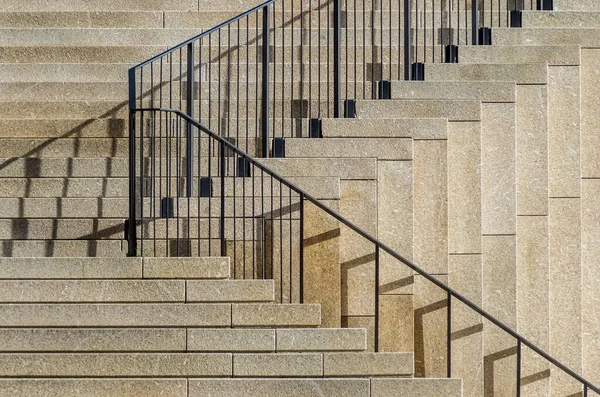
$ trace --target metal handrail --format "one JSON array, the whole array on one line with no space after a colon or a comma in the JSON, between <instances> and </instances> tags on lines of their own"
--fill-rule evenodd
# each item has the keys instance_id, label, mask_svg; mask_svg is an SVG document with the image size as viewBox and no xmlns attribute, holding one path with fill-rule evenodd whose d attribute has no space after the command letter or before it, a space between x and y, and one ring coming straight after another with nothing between
<instances>
[{"instance_id":1,"label":"metal handrail","mask_svg":"<svg viewBox=\"0 0 600 397\"><path fill-rule=\"evenodd\" d=\"M442 282L408 259L398 253L335 211L329 208L304 190L267 167L223 138L207 127L191 118L178 109L158 108L141 108L135 112L169 112L175 114L205 133L235 153L291 189L341 223L375 245L378 253L381 249L446 292L449 297L455 298L518 341L518 352L520 356L520 346L524 345L579 382L588 389L600 394L600 388L591 383L535 345L523 336L452 288Z\"/></svg>"}]
</instances>

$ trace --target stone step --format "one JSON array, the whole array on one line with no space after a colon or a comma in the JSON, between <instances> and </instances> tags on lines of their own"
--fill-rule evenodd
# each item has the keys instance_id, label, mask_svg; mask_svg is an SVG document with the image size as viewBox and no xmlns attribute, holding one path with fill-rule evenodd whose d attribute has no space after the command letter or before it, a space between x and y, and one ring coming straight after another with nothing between
<instances>
[{"instance_id":1,"label":"stone step","mask_svg":"<svg viewBox=\"0 0 600 397\"><path fill-rule=\"evenodd\" d=\"M495 30L494 35L494 44L515 46L516 45L526 46L533 45L569 45L580 46L588 48L596 48L600 46L600 28L534 28L508 29L500 28Z\"/></svg>"},{"instance_id":2,"label":"stone step","mask_svg":"<svg viewBox=\"0 0 600 397\"><path fill-rule=\"evenodd\" d=\"M216 397L239 397L251 395L258 395L268 397L275 397L284 395L297 397L304 396L334 396L363 397L392 397L409 396L432 397L444 396L451 397L462 397L462 383L460 379L406 379L402 378L372 379L324 379L320 378L296 379L209 379L189 380L189 397L196 397L210 395Z\"/></svg>"},{"instance_id":3,"label":"stone step","mask_svg":"<svg viewBox=\"0 0 600 397\"><path fill-rule=\"evenodd\" d=\"M424 81L420 82L402 81L393 81L391 91L392 99L415 99L448 100L478 100L484 102L498 102L502 103L515 102L516 92L516 84L507 82L448 82Z\"/></svg>"},{"instance_id":4,"label":"stone step","mask_svg":"<svg viewBox=\"0 0 600 397\"><path fill-rule=\"evenodd\" d=\"M187 379L150 378L142 379L122 379L100 378L78 379L24 379L0 379L0 396L4 397L13 396L39 396L58 397L67 395L75 390L82 396L99 396L116 395L126 397L144 396L151 397L187 397Z\"/></svg>"},{"instance_id":5,"label":"stone step","mask_svg":"<svg viewBox=\"0 0 600 397\"><path fill-rule=\"evenodd\" d=\"M37 0L27 0L23 1L11 0L7 0L4 6L4 11L10 11L14 12L18 11L33 12L58 11L102 11L106 10L110 11L131 10L135 11L148 10L156 10L163 11L165 10L198 11L198 0L186 0L182 1L172 0L137 0L131 1L125 0L116 0L108 2L99 0L94 0L90 1L84 0L61 0L57 1Z\"/></svg>"},{"instance_id":6,"label":"stone step","mask_svg":"<svg viewBox=\"0 0 600 397\"><path fill-rule=\"evenodd\" d=\"M100 62L109 63L132 63L141 62L154 56L167 49L168 45L154 46L141 45L141 46L128 45L120 46L108 46L104 45L94 46L84 46L79 43L72 46L68 46L58 43L54 46L42 45L20 46L0 46L0 59L5 63L30 63L34 60L39 63L96 63Z\"/></svg>"},{"instance_id":7,"label":"stone step","mask_svg":"<svg viewBox=\"0 0 600 397\"><path fill-rule=\"evenodd\" d=\"M280 175L300 177L308 177L312 176L321 177L338 177L342 179L372 180L377 179L377 160L370 158L355 159L335 157L337 158L305 158L283 159L276 158L260 159L259 162Z\"/></svg>"},{"instance_id":8,"label":"stone step","mask_svg":"<svg viewBox=\"0 0 600 397\"><path fill-rule=\"evenodd\" d=\"M86 256L108 258L121 258L127 256L127 242L119 240L32 240L14 239L2 241L0 252L0 257L38 258L43 257L82 257ZM165 252L164 248L161 252Z\"/></svg>"},{"instance_id":9,"label":"stone step","mask_svg":"<svg viewBox=\"0 0 600 397\"><path fill-rule=\"evenodd\" d=\"M491 46L465 46L460 48L460 56L459 62L469 64L508 64L531 63L547 63L550 65L578 65L580 62L580 51L578 47L570 46L506 46L495 45Z\"/></svg>"},{"instance_id":10,"label":"stone step","mask_svg":"<svg viewBox=\"0 0 600 397\"><path fill-rule=\"evenodd\" d=\"M0 329L0 350L4 353L17 352L133 352L186 351L187 329L169 328L101 328L93 329L45 328L26 328L8 329Z\"/></svg>"},{"instance_id":11,"label":"stone step","mask_svg":"<svg viewBox=\"0 0 600 397\"><path fill-rule=\"evenodd\" d=\"M366 331L363 329L323 329L283 329L277 330L276 336L277 352L339 351L363 351L367 349Z\"/></svg>"},{"instance_id":12,"label":"stone step","mask_svg":"<svg viewBox=\"0 0 600 397\"><path fill-rule=\"evenodd\" d=\"M431 81L475 81L514 82L518 84L547 84L547 65L538 63L530 64L462 64L433 64L427 65L426 80Z\"/></svg>"},{"instance_id":13,"label":"stone step","mask_svg":"<svg viewBox=\"0 0 600 397\"><path fill-rule=\"evenodd\" d=\"M193 302L211 303L220 302L272 302L274 298L274 285L272 280L209 280L192 280L188 281L178 280L62 280L20 280L18 281L0 281L0 302L5 303L94 303L105 302L128 303Z\"/></svg>"},{"instance_id":14,"label":"stone step","mask_svg":"<svg viewBox=\"0 0 600 397\"><path fill-rule=\"evenodd\" d=\"M245 327L315 327L320 325L320 305L282 304L213 304L191 303L115 304L111 303L99 304L46 304L0 304L0 327L147 327Z\"/></svg>"},{"instance_id":15,"label":"stone step","mask_svg":"<svg viewBox=\"0 0 600 397\"><path fill-rule=\"evenodd\" d=\"M600 4L594 0L579 0L575 1L569 0L554 0L554 9L561 11L565 10L588 11L596 11L600 10Z\"/></svg>"},{"instance_id":16,"label":"stone step","mask_svg":"<svg viewBox=\"0 0 600 397\"><path fill-rule=\"evenodd\" d=\"M600 24L600 7L597 11L564 11L542 12L524 12L523 15L522 25L526 28L554 27L575 28L597 28Z\"/></svg>"},{"instance_id":17,"label":"stone step","mask_svg":"<svg viewBox=\"0 0 600 397\"><path fill-rule=\"evenodd\" d=\"M229 278L230 272L229 258L210 257L196 258L103 258L78 257L68 258L55 257L53 258L0 258L0 280L9 280L74 279L78 280L95 279L103 280L114 279L207 279L216 280Z\"/></svg>"},{"instance_id":18,"label":"stone step","mask_svg":"<svg viewBox=\"0 0 600 397\"><path fill-rule=\"evenodd\" d=\"M392 115L399 118L445 118L451 121L479 121L481 118L481 105L480 101L466 100L396 100L359 100L356 105L358 118L364 118L373 119L381 117L388 117Z\"/></svg>"},{"instance_id":19,"label":"stone step","mask_svg":"<svg viewBox=\"0 0 600 397\"><path fill-rule=\"evenodd\" d=\"M370 158L377 158L381 160L411 160L413 156L412 138L365 138L358 140L354 138L326 138L318 139L292 138L286 140L286 158L327 158L336 157L359 158L363 157Z\"/></svg>"},{"instance_id":20,"label":"stone step","mask_svg":"<svg viewBox=\"0 0 600 397\"><path fill-rule=\"evenodd\" d=\"M384 138L442 139L446 139L447 119L404 119L400 118L396 119L381 119L322 119L323 136L326 138Z\"/></svg>"}]
</instances>

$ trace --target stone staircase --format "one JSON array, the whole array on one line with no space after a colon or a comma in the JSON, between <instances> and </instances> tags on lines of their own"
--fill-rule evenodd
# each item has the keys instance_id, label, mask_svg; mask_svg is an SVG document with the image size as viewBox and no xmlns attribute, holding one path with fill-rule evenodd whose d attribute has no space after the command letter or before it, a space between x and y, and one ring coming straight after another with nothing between
<instances>
[{"instance_id":1,"label":"stone staircase","mask_svg":"<svg viewBox=\"0 0 600 397\"><path fill-rule=\"evenodd\" d=\"M143 259L133 258L4 258L0 260L0 359L1 365L0 396L62 396L66 395L159 396L278 396L289 393L296 396L313 395L383 396L395 395L461 396L461 381L454 379L413 379L413 353L367 353L366 330L318 328L321 322L319 305L274 304L274 280L231 280L229 258Z\"/></svg>"},{"instance_id":2,"label":"stone staircase","mask_svg":"<svg viewBox=\"0 0 600 397\"><path fill-rule=\"evenodd\" d=\"M259 1L76 1L4 0L0 18L0 255L0 361L0 395L91 395L232 396L237 395L452 396L515 395L514 343L462 307L456 308L453 320L453 376L463 381L440 379L446 375L444 295L407 269L383 265L380 322L380 353L373 355L374 291L372 248L343 227L338 241L341 282L330 283L322 297L340 295L338 323L345 329L324 329L319 306L273 304L273 285L266 281L231 280L226 259L127 259L122 223L127 217L127 68L252 7ZM458 64L426 64L426 82L392 81L392 100L357 100L357 119L323 119L323 139L287 138L285 159L266 159L261 162L339 210L345 217L441 279L596 384L600 383L598 225L600 161L597 123L600 9L595 0L555 0L555 12L524 12L522 29L493 28L493 46L460 46ZM528 395L572 396L581 388L525 350L522 392ZM291 60L291 44L274 50ZM357 83L359 99L371 81ZM329 310L324 310L324 323L330 327ZM396 75L401 65L393 63L391 73Z\"/></svg>"}]
</instances>

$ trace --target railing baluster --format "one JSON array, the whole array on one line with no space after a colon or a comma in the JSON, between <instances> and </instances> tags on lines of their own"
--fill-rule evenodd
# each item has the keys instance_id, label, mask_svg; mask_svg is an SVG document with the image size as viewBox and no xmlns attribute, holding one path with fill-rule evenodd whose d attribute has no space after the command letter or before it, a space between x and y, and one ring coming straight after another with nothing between
<instances>
[{"instance_id":1,"label":"railing baluster","mask_svg":"<svg viewBox=\"0 0 600 397\"><path fill-rule=\"evenodd\" d=\"M411 80L412 49L411 18L411 0L404 0L404 79L408 81Z\"/></svg>"},{"instance_id":2,"label":"railing baluster","mask_svg":"<svg viewBox=\"0 0 600 397\"><path fill-rule=\"evenodd\" d=\"M521 381L522 359L522 344L520 339L518 339L517 342L517 354L516 358L517 362L516 375L516 397L520 397L521 393Z\"/></svg>"},{"instance_id":3,"label":"railing baluster","mask_svg":"<svg viewBox=\"0 0 600 397\"><path fill-rule=\"evenodd\" d=\"M341 84L341 9L340 0L334 0L334 26L333 53L334 67L333 86L334 118L340 118ZM347 40L346 42L346 53L347 51ZM346 70L346 75L348 75L348 70ZM329 36L329 32L327 32L328 38ZM328 20L329 16L327 16Z\"/></svg>"},{"instance_id":4,"label":"railing baluster","mask_svg":"<svg viewBox=\"0 0 600 397\"><path fill-rule=\"evenodd\" d=\"M128 235L128 256L133 257L137 256L137 244L136 221L136 144L135 135L136 126L135 119L137 115L135 111L136 105L136 84L135 80L136 69L130 69L128 73L129 101L129 212Z\"/></svg>"},{"instance_id":5,"label":"railing baluster","mask_svg":"<svg viewBox=\"0 0 600 397\"><path fill-rule=\"evenodd\" d=\"M374 351L377 352L379 351L379 326L379 313L380 309L379 304L379 288L380 280L379 282L380 274L380 247L378 243L375 246L375 298L374 333Z\"/></svg>"},{"instance_id":6,"label":"railing baluster","mask_svg":"<svg viewBox=\"0 0 600 397\"><path fill-rule=\"evenodd\" d=\"M221 183L220 200L221 207L220 210L220 220L219 225L220 231L219 235L220 239L220 248L221 256L226 256L225 235L225 146L223 141L220 141L219 145L220 175L220 185Z\"/></svg>"},{"instance_id":7,"label":"railing baluster","mask_svg":"<svg viewBox=\"0 0 600 397\"><path fill-rule=\"evenodd\" d=\"M269 94L269 81L270 75L269 71L270 55L270 44L269 35L270 20L269 7L265 7L263 10L262 47L262 110L261 118L262 124L262 132L261 136L262 142L262 157L267 158L269 157Z\"/></svg>"},{"instance_id":8,"label":"railing baluster","mask_svg":"<svg viewBox=\"0 0 600 397\"><path fill-rule=\"evenodd\" d=\"M452 377L452 296L448 291L447 296L447 325L446 329L447 333L446 337L447 349L447 358L446 356L447 364L447 377L450 378Z\"/></svg>"},{"instance_id":9,"label":"railing baluster","mask_svg":"<svg viewBox=\"0 0 600 397\"><path fill-rule=\"evenodd\" d=\"M193 119L194 117L194 95L195 85L194 62L194 46L191 42L187 47L187 81L186 112L189 117ZM189 200L193 195L193 140L194 142L192 125L187 122L186 145L186 196Z\"/></svg>"},{"instance_id":10,"label":"railing baluster","mask_svg":"<svg viewBox=\"0 0 600 397\"><path fill-rule=\"evenodd\" d=\"M471 0L471 5L472 13L471 17L472 21L472 45L478 45L479 43L478 33L479 29L479 17L478 4L478 0Z\"/></svg>"},{"instance_id":11,"label":"railing baluster","mask_svg":"<svg viewBox=\"0 0 600 397\"><path fill-rule=\"evenodd\" d=\"M300 218L299 225L300 229L299 234L299 279L299 303L304 303L304 194L300 192Z\"/></svg>"}]
</instances>

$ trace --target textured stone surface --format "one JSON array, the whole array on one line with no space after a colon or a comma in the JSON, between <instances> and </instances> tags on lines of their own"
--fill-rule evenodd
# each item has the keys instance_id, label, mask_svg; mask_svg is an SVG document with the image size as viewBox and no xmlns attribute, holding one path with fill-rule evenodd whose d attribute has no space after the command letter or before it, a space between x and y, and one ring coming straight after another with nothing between
<instances>
[{"instance_id":1,"label":"textured stone surface","mask_svg":"<svg viewBox=\"0 0 600 397\"><path fill-rule=\"evenodd\" d=\"M20 377L26 376L37 377L142 377L152 376L157 377L180 376L231 376L232 370L231 354L167 353L103 353L69 354L55 353L53 354L0 354L0 361L5 376Z\"/></svg>"},{"instance_id":2,"label":"textured stone surface","mask_svg":"<svg viewBox=\"0 0 600 397\"><path fill-rule=\"evenodd\" d=\"M103 28L162 28L163 24L163 13L155 11L145 12L141 11L133 12L120 12L102 11L100 12L46 12L42 13L32 12L7 12L0 16L0 27L5 28Z\"/></svg>"},{"instance_id":3,"label":"textured stone surface","mask_svg":"<svg viewBox=\"0 0 600 397\"><path fill-rule=\"evenodd\" d=\"M378 239L400 254L409 259L413 259L413 163L406 161L401 162L389 161L378 161L377 203L377 214L378 218L377 227L377 235ZM403 293L410 293L412 289L412 270L384 251L380 251L380 294Z\"/></svg>"},{"instance_id":4,"label":"textured stone surface","mask_svg":"<svg viewBox=\"0 0 600 397\"><path fill-rule=\"evenodd\" d=\"M370 352L374 351L374 331L375 325L374 316L342 316L341 326L345 328L361 328L366 329L367 333L367 347L366 351Z\"/></svg>"},{"instance_id":5,"label":"textured stone surface","mask_svg":"<svg viewBox=\"0 0 600 397\"><path fill-rule=\"evenodd\" d=\"M286 351L344 351L349 350L360 351L365 350L367 345L366 336L366 331L363 329L281 329L277 331L277 351L285 352Z\"/></svg>"},{"instance_id":6,"label":"textured stone surface","mask_svg":"<svg viewBox=\"0 0 600 397\"><path fill-rule=\"evenodd\" d=\"M322 324L327 327L339 327L342 309L341 294L340 243L340 235L339 222L311 203L305 200L304 205L305 226L304 231L304 302L309 303L320 303L322 312Z\"/></svg>"},{"instance_id":7,"label":"textured stone surface","mask_svg":"<svg viewBox=\"0 0 600 397\"><path fill-rule=\"evenodd\" d=\"M504 236L483 236L483 308L489 313L513 329L517 326L516 263L516 239L514 235ZM516 369L515 350L516 343L514 339L492 324L484 320L484 357L488 360L484 360L485 392L497 394L501 396L511 395L516 386L515 374Z\"/></svg>"},{"instance_id":8,"label":"textured stone surface","mask_svg":"<svg viewBox=\"0 0 600 397\"><path fill-rule=\"evenodd\" d=\"M483 395L484 379L481 375L484 371L483 338L482 318L472 310L453 298L452 303L452 375L463 380L463 396L475 397ZM449 256L449 280L451 287L458 291L469 300L481 307L482 301L482 254L454 254Z\"/></svg>"},{"instance_id":9,"label":"textured stone surface","mask_svg":"<svg viewBox=\"0 0 600 397\"><path fill-rule=\"evenodd\" d=\"M596 178L600 177L600 137L597 132L600 128L600 123L596 117L600 104L600 50L596 49L582 49L581 56L582 61L580 70L581 74L581 176L584 178Z\"/></svg>"},{"instance_id":10,"label":"textured stone surface","mask_svg":"<svg viewBox=\"0 0 600 397\"><path fill-rule=\"evenodd\" d=\"M549 197L580 197L580 179L581 173L580 164L580 105L580 72L579 67L564 67L557 66L548 68L548 155L549 177Z\"/></svg>"},{"instance_id":11,"label":"textured stone surface","mask_svg":"<svg viewBox=\"0 0 600 397\"><path fill-rule=\"evenodd\" d=\"M568 46L500 46L495 44L492 46L465 46L461 47L460 56L460 63L478 64L511 63L543 63L547 62L550 65L575 65L579 64L579 48Z\"/></svg>"},{"instance_id":12,"label":"textured stone surface","mask_svg":"<svg viewBox=\"0 0 600 397\"><path fill-rule=\"evenodd\" d=\"M548 216L519 216L517 220L517 315L518 331L543 350L548 351L550 346L549 333L549 308L548 301L549 285ZM523 363L522 374L526 377L549 370L549 366L534 353L524 349L522 356ZM548 378L544 377L528 384L525 391L529 395L545 395L549 392L550 383Z\"/></svg>"},{"instance_id":13,"label":"textured stone surface","mask_svg":"<svg viewBox=\"0 0 600 397\"><path fill-rule=\"evenodd\" d=\"M404 138L366 138L358 140L351 138L342 138L313 140L302 138L286 139L286 158L311 157L317 158L322 157L326 158L338 156L357 158L365 157L376 158L384 160L410 160L412 157L412 140Z\"/></svg>"},{"instance_id":14,"label":"textured stone surface","mask_svg":"<svg viewBox=\"0 0 600 397\"><path fill-rule=\"evenodd\" d=\"M598 28L563 28L545 29L527 28L515 29L497 28L494 33L494 44L505 45L578 45L591 48L598 47L600 42L598 38Z\"/></svg>"},{"instance_id":15,"label":"textured stone surface","mask_svg":"<svg viewBox=\"0 0 600 397\"><path fill-rule=\"evenodd\" d=\"M375 249L373 244L345 225L340 225L340 261L342 289L342 315L374 315L375 277ZM373 181L341 181L340 213L350 221L372 235L377 233L377 184Z\"/></svg>"},{"instance_id":16,"label":"textured stone surface","mask_svg":"<svg viewBox=\"0 0 600 397\"><path fill-rule=\"evenodd\" d=\"M148 379L4 379L0 380L0 397L11 397L17 395L28 396L61 397L69 394L84 397L115 395L126 397L135 397L143 395L149 397L187 397L187 381L183 379L153 379Z\"/></svg>"},{"instance_id":17,"label":"textured stone surface","mask_svg":"<svg viewBox=\"0 0 600 397\"><path fill-rule=\"evenodd\" d=\"M581 198L551 198L549 204L549 269L550 353L573 370L580 373L582 369L582 323L581 234ZM577 384L559 370L552 369L552 388L553 392L569 395L578 391Z\"/></svg>"},{"instance_id":18,"label":"textured stone surface","mask_svg":"<svg viewBox=\"0 0 600 397\"><path fill-rule=\"evenodd\" d=\"M0 305L0 325L16 327L70 327L74 326L85 327L136 326L142 327L163 326L201 326L222 327L231 325L231 306L226 304L105 304L101 305L89 304L14 304L10 305Z\"/></svg>"},{"instance_id":19,"label":"textured stone surface","mask_svg":"<svg viewBox=\"0 0 600 397\"><path fill-rule=\"evenodd\" d=\"M81 257L85 255L90 255L94 257L105 257L109 258L126 257L127 252L127 248L121 241L97 240L92 239L88 240L17 240L3 241L1 257L17 257L21 258L42 257L51 257L70 258ZM139 269L140 274L142 269Z\"/></svg>"},{"instance_id":20,"label":"textured stone surface","mask_svg":"<svg viewBox=\"0 0 600 397\"><path fill-rule=\"evenodd\" d=\"M137 329L133 328L125 329L58 329L32 328L28 329L0 329L0 350L4 352L41 352L45 351L54 352L79 352L92 351L96 352L107 351L113 352L132 351L186 351L186 331L182 329Z\"/></svg>"},{"instance_id":21,"label":"textured stone surface","mask_svg":"<svg viewBox=\"0 0 600 397\"><path fill-rule=\"evenodd\" d=\"M323 375L323 358L322 354L312 353L279 353L277 354L235 354L233 358L233 375L236 377L283 377L287 376L300 377L311 377Z\"/></svg>"},{"instance_id":22,"label":"textured stone surface","mask_svg":"<svg viewBox=\"0 0 600 397\"><path fill-rule=\"evenodd\" d=\"M516 142L516 166L518 171L516 176L517 202L517 215L547 215L548 197L548 128L547 87L543 85L518 85L517 92L516 123L517 127Z\"/></svg>"},{"instance_id":23,"label":"textured stone surface","mask_svg":"<svg viewBox=\"0 0 600 397\"><path fill-rule=\"evenodd\" d=\"M0 279L102 279L125 278L141 278L142 274L142 260L133 258L40 258L0 258Z\"/></svg>"},{"instance_id":24,"label":"textured stone surface","mask_svg":"<svg viewBox=\"0 0 600 397\"><path fill-rule=\"evenodd\" d=\"M413 372L413 353L324 353L324 376L336 377L361 376L365 375L372 376L410 376Z\"/></svg>"},{"instance_id":25,"label":"textured stone surface","mask_svg":"<svg viewBox=\"0 0 600 397\"><path fill-rule=\"evenodd\" d=\"M357 107L357 117L361 119L378 118L385 118L392 114L397 118L446 118L452 121L476 121L480 119L480 113L479 102L475 101L445 100L388 100L384 101L370 100L359 100L356 105Z\"/></svg>"},{"instance_id":26,"label":"textured stone surface","mask_svg":"<svg viewBox=\"0 0 600 397\"><path fill-rule=\"evenodd\" d=\"M600 214L598 210L600 203L600 180L583 180L581 206L582 211L581 236L582 306L583 330L582 342L583 358L583 375L596 385L600 383L600 373L596 370L597 364L600 360L600 329L598 325L600 321L600 290L597 288L600 276Z\"/></svg>"},{"instance_id":27,"label":"textured stone surface","mask_svg":"<svg viewBox=\"0 0 600 397\"><path fill-rule=\"evenodd\" d=\"M414 347L414 315L413 305L414 299L412 295L380 295L379 322L379 352L406 352L413 351Z\"/></svg>"},{"instance_id":28,"label":"textured stone surface","mask_svg":"<svg viewBox=\"0 0 600 397\"><path fill-rule=\"evenodd\" d=\"M322 119L323 136L328 138L339 137L358 137L365 138L369 137L378 138L388 137L401 138L428 139L446 139L446 125L447 121L444 119L388 119L377 118L379 119Z\"/></svg>"},{"instance_id":29,"label":"textured stone surface","mask_svg":"<svg viewBox=\"0 0 600 397\"><path fill-rule=\"evenodd\" d=\"M197 10L198 4L196 0L176 1L171 0L131 1L114 0L110 1L102 1L96 0L92 1L80 0L75 1L71 0L56 1L38 0L16 1L10 0L5 3L5 11L76 11L105 10L162 10L166 9L179 10Z\"/></svg>"},{"instance_id":30,"label":"textured stone surface","mask_svg":"<svg viewBox=\"0 0 600 397\"><path fill-rule=\"evenodd\" d=\"M449 397L457 397L462 396L462 383L460 379L373 379L371 382L371 397L392 397L411 396L432 397L441 395Z\"/></svg>"},{"instance_id":31,"label":"textured stone surface","mask_svg":"<svg viewBox=\"0 0 600 397\"><path fill-rule=\"evenodd\" d=\"M413 258L416 263L432 274L442 274L447 273L448 233L447 170L447 141L443 140L416 141L414 145L413 182L414 196L413 209L414 213L413 224Z\"/></svg>"},{"instance_id":32,"label":"textured stone surface","mask_svg":"<svg viewBox=\"0 0 600 397\"><path fill-rule=\"evenodd\" d=\"M329 176L338 177L344 179L376 179L377 171L377 165L375 159L354 159L332 158L330 159L261 159L260 162L281 175L290 176L318 176L325 177Z\"/></svg>"},{"instance_id":33,"label":"textured stone surface","mask_svg":"<svg viewBox=\"0 0 600 397\"><path fill-rule=\"evenodd\" d=\"M0 281L0 302L10 303L49 302L177 302L185 302L185 282L172 280L109 280L72 280L68 281L56 280L12 280L10 281Z\"/></svg>"},{"instance_id":34,"label":"textured stone surface","mask_svg":"<svg viewBox=\"0 0 600 397\"><path fill-rule=\"evenodd\" d=\"M514 234L516 219L515 154L515 104L482 104L481 151L481 160L482 164L481 173L482 208L482 233L487 234Z\"/></svg>"},{"instance_id":35,"label":"textured stone surface","mask_svg":"<svg viewBox=\"0 0 600 397\"><path fill-rule=\"evenodd\" d=\"M480 100L486 102L515 102L515 84L508 82L441 82L435 81L415 82L399 81L392 84L392 97L395 99L441 99Z\"/></svg>"},{"instance_id":36,"label":"textured stone surface","mask_svg":"<svg viewBox=\"0 0 600 397\"><path fill-rule=\"evenodd\" d=\"M469 123L449 123L448 140L448 244L450 253L481 253L481 133L481 127L480 123L467 122Z\"/></svg>"},{"instance_id":37,"label":"textured stone surface","mask_svg":"<svg viewBox=\"0 0 600 397\"><path fill-rule=\"evenodd\" d=\"M231 320L234 327L315 327L320 325L321 321L321 315L320 306L315 304L232 304L232 316Z\"/></svg>"},{"instance_id":38,"label":"textured stone surface","mask_svg":"<svg viewBox=\"0 0 600 397\"><path fill-rule=\"evenodd\" d=\"M275 351L275 330L247 329L187 329L187 349L190 351L221 352L257 352L261 351L271 352Z\"/></svg>"},{"instance_id":39,"label":"textured stone surface","mask_svg":"<svg viewBox=\"0 0 600 397\"><path fill-rule=\"evenodd\" d=\"M176 258L167 260L155 258L145 258L143 262L144 278L179 278L194 279L198 278L203 279L219 279L228 278L230 273L229 264L229 258L216 258Z\"/></svg>"},{"instance_id":40,"label":"textured stone surface","mask_svg":"<svg viewBox=\"0 0 600 397\"><path fill-rule=\"evenodd\" d=\"M523 12L523 27L529 28L544 27L551 28L549 27L592 28L600 26L600 13L596 12L574 12L565 11L561 12Z\"/></svg>"},{"instance_id":41,"label":"textured stone surface","mask_svg":"<svg viewBox=\"0 0 600 397\"><path fill-rule=\"evenodd\" d=\"M241 397L251 395L270 397L289 396L293 397L316 396L328 396L341 395L351 397L367 397L370 393L370 384L368 379L298 379L294 380L287 379L210 379L206 380L189 380L189 397L197 397L209 395L216 397Z\"/></svg>"},{"instance_id":42,"label":"textured stone surface","mask_svg":"<svg viewBox=\"0 0 600 397\"><path fill-rule=\"evenodd\" d=\"M497 63L481 65L477 64L443 64L437 63L428 65L427 75L427 79L433 81L485 81L508 82L515 82L518 84L546 84L546 66L543 64L501 64ZM473 119L462 120L462 121L473 120Z\"/></svg>"},{"instance_id":43,"label":"textured stone surface","mask_svg":"<svg viewBox=\"0 0 600 397\"><path fill-rule=\"evenodd\" d=\"M186 294L187 301L192 302L269 302L274 300L274 280L268 280L194 280L192 281L187 281Z\"/></svg>"}]
</instances>

